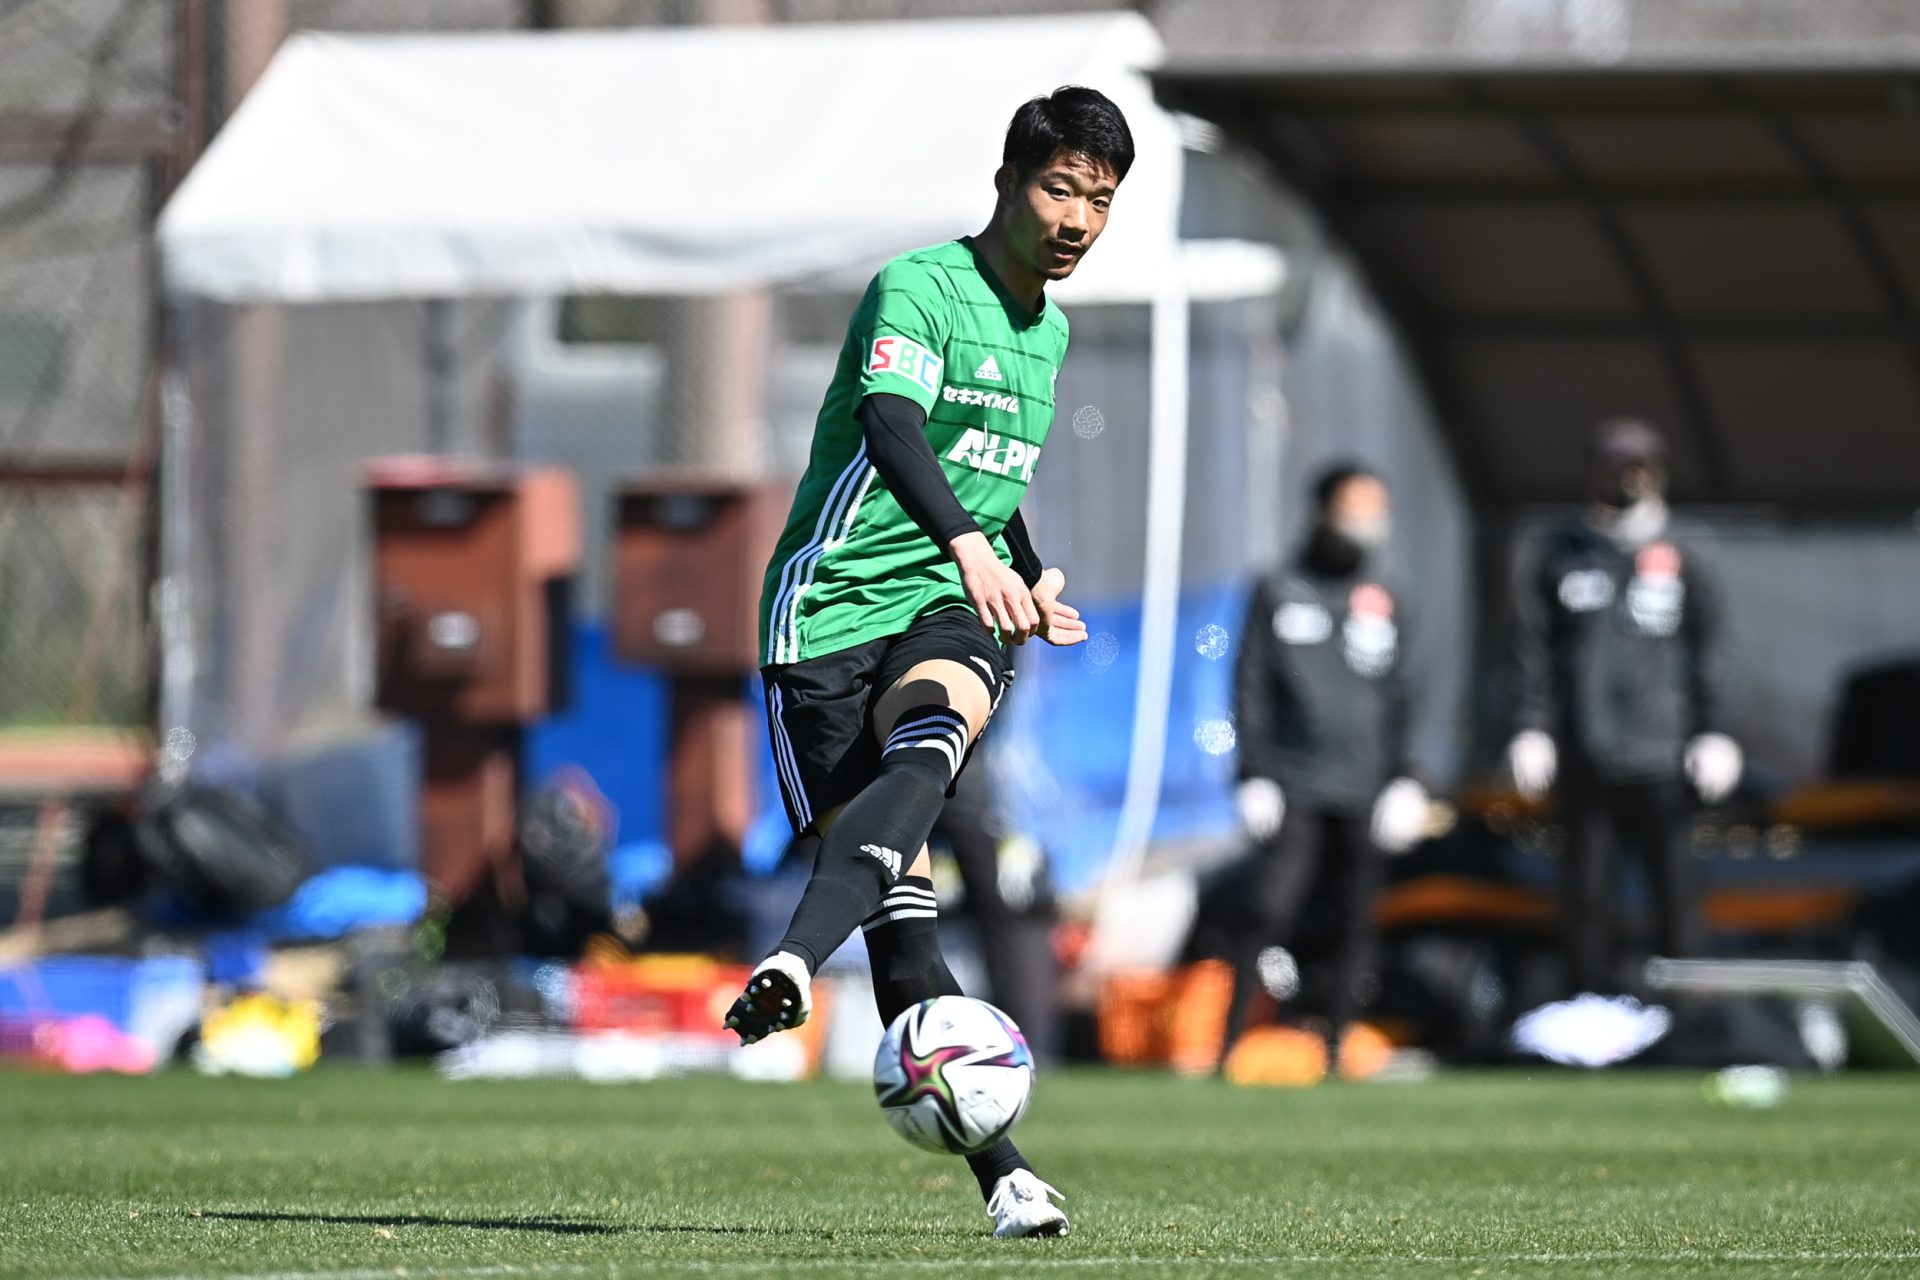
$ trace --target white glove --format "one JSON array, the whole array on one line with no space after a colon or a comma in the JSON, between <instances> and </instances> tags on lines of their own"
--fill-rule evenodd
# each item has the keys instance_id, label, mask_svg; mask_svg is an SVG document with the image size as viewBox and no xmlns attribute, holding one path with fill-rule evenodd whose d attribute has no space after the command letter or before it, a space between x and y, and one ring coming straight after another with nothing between
<instances>
[{"instance_id":1,"label":"white glove","mask_svg":"<svg viewBox=\"0 0 1920 1280\"><path fill-rule=\"evenodd\" d=\"M1695 736L1686 747L1684 758L1685 773L1703 801L1710 805L1719 803L1732 793L1743 773L1743 753L1737 743L1725 734L1709 732Z\"/></svg>"},{"instance_id":2,"label":"white glove","mask_svg":"<svg viewBox=\"0 0 1920 1280\"><path fill-rule=\"evenodd\" d=\"M1374 845L1389 854L1402 854L1413 848L1425 834L1428 824L1429 797L1425 788L1413 778L1402 777L1391 782L1382 790L1373 807L1371 819L1371 834Z\"/></svg>"},{"instance_id":3,"label":"white glove","mask_svg":"<svg viewBox=\"0 0 1920 1280\"><path fill-rule=\"evenodd\" d=\"M1255 841L1268 840L1279 831L1283 821L1286 807L1284 795L1278 783L1267 778L1249 778L1239 784L1236 794L1236 803L1241 822L1247 835Z\"/></svg>"},{"instance_id":4,"label":"white glove","mask_svg":"<svg viewBox=\"0 0 1920 1280\"><path fill-rule=\"evenodd\" d=\"M1543 731L1531 729L1519 732L1508 746L1507 761L1515 783L1522 796L1531 801L1540 799L1550 790L1557 774L1557 750L1552 739Z\"/></svg>"}]
</instances>

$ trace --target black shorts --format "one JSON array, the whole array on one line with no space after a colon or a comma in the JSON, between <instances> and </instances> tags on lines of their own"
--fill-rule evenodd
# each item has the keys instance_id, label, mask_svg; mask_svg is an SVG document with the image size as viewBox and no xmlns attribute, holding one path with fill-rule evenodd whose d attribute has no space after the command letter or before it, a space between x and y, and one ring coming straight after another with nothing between
<instances>
[{"instance_id":1,"label":"black shorts","mask_svg":"<svg viewBox=\"0 0 1920 1280\"><path fill-rule=\"evenodd\" d=\"M913 667L929 660L953 660L979 672L995 709L1014 676L1011 648L996 640L971 609L956 607L921 616L905 632L805 661L763 668L769 730L783 801L795 832L805 832L817 816L851 800L878 775L881 748L872 730L872 714L878 698ZM977 735L960 767L971 757Z\"/></svg>"}]
</instances>

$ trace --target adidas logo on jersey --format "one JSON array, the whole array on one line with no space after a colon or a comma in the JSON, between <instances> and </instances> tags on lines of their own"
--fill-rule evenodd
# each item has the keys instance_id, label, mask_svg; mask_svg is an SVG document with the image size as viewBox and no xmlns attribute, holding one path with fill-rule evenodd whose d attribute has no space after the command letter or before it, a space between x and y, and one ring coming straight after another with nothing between
<instances>
[{"instance_id":1,"label":"adidas logo on jersey","mask_svg":"<svg viewBox=\"0 0 1920 1280\"><path fill-rule=\"evenodd\" d=\"M983 362L974 372L974 377L981 380L997 382L1004 381L1001 372L994 357L990 353Z\"/></svg>"},{"instance_id":2,"label":"adidas logo on jersey","mask_svg":"<svg viewBox=\"0 0 1920 1280\"><path fill-rule=\"evenodd\" d=\"M1039 445L1004 437L975 428L968 428L945 457L950 461L962 462L976 470L1002 476L1018 475L1023 482L1030 481L1042 450Z\"/></svg>"},{"instance_id":3,"label":"adidas logo on jersey","mask_svg":"<svg viewBox=\"0 0 1920 1280\"><path fill-rule=\"evenodd\" d=\"M861 851L872 855L886 867L892 876L897 877L901 874L903 862L902 856L898 851L873 844L861 845Z\"/></svg>"}]
</instances>

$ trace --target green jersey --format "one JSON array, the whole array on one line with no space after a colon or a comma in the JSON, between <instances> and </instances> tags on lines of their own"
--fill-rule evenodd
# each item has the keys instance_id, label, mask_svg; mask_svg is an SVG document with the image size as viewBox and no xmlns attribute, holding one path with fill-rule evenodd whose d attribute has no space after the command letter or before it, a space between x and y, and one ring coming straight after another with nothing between
<instances>
[{"instance_id":1,"label":"green jersey","mask_svg":"<svg viewBox=\"0 0 1920 1280\"><path fill-rule=\"evenodd\" d=\"M1010 296L982 261L970 241L961 240L907 253L889 262L870 284L852 318L815 430L810 459L763 584L759 630L764 664L799 662L904 631L918 616L968 602L956 565L905 512L870 466L856 409L869 393L909 397L927 411L927 437L958 500L1009 564L1003 533L1031 481L1053 418L1053 385L1069 340L1065 317L1049 299L1036 314Z\"/></svg>"}]
</instances>

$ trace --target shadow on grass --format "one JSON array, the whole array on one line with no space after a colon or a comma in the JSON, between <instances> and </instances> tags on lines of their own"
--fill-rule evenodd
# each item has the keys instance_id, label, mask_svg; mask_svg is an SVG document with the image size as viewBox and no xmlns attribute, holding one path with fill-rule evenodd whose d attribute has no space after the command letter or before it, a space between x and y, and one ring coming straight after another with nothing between
<instances>
[{"instance_id":1,"label":"shadow on grass","mask_svg":"<svg viewBox=\"0 0 1920 1280\"><path fill-rule=\"evenodd\" d=\"M842 1230L837 1232L830 1229L769 1226L738 1226L654 1223L635 1227L631 1230L657 1234L700 1234L730 1236L800 1236L821 1239L833 1239L836 1235L863 1234Z\"/></svg>"},{"instance_id":2,"label":"shadow on grass","mask_svg":"<svg viewBox=\"0 0 1920 1280\"><path fill-rule=\"evenodd\" d=\"M421 1226L457 1227L480 1230L529 1232L562 1235L606 1235L626 1232L628 1228L597 1223L539 1219L453 1218L429 1215L355 1215L277 1212L208 1212L200 1215L209 1219L251 1222L287 1222L386 1227Z\"/></svg>"},{"instance_id":3,"label":"shadow on grass","mask_svg":"<svg viewBox=\"0 0 1920 1280\"><path fill-rule=\"evenodd\" d=\"M535 1219L460 1218L431 1215L360 1215L255 1211L221 1211L201 1214L206 1219L263 1223L280 1222L385 1227L451 1227L496 1231L512 1231L566 1235L611 1235L631 1232L728 1236L801 1236L825 1239L851 1235L888 1234L860 1230L764 1226L737 1226L670 1223L655 1223L630 1226L562 1220Z\"/></svg>"}]
</instances>

